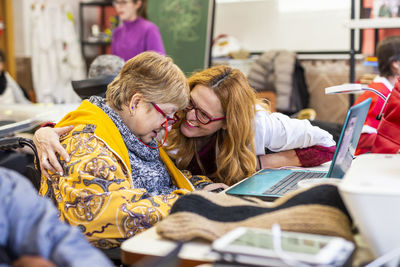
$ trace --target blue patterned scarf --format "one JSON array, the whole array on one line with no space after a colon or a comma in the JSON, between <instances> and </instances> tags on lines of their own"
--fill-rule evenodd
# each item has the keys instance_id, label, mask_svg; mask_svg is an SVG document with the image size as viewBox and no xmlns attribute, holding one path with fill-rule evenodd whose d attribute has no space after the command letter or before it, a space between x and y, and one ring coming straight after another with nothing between
<instances>
[{"instance_id":1,"label":"blue patterned scarf","mask_svg":"<svg viewBox=\"0 0 400 267\"><path fill-rule=\"evenodd\" d=\"M177 189L177 187L171 183L172 181L166 168L159 155L159 150L150 148L141 143L138 139L123 122L121 118L111 107L107 105L104 98L96 96L92 96L89 100L91 103L97 106L101 109L109 116L116 126L121 134L128 151L132 172L132 177L134 188L144 188L151 196L168 194ZM149 145L154 147L157 146L156 142L153 140Z\"/></svg>"}]
</instances>

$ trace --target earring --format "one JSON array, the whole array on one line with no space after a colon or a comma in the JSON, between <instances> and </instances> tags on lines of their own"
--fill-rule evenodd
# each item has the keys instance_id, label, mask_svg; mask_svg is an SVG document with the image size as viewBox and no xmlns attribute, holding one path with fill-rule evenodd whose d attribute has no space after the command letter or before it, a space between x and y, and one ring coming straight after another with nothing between
<instances>
[{"instance_id":1,"label":"earring","mask_svg":"<svg viewBox=\"0 0 400 267\"><path fill-rule=\"evenodd\" d=\"M134 107L132 105L130 112L131 116L134 116L135 115L135 111L136 111Z\"/></svg>"}]
</instances>

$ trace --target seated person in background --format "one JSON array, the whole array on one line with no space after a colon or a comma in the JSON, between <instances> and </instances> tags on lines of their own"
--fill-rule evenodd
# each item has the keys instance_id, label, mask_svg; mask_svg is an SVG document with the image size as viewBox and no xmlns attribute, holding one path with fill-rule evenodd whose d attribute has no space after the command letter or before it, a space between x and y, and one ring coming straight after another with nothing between
<instances>
[{"instance_id":1,"label":"seated person in background","mask_svg":"<svg viewBox=\"0 0 400 267\"><path fill-rule=\"evenodd\" d=\"M63 172L51 174L48 179L43 174L39 195L53 198L56 202L62 220L79 227L93 245L105 249L118 247L123 240L149 228L168 215L170 208L177 198L193 189L192 185L188 182L154 140L164 129L168 130L176 121L175 113L187 105L189 97L189 88L184 74L169 58L153 52L145 52L133 58L126 63L119 74L108 87L105 99L95 96L85 101L74 111L67 114L55 127L74 125L73 129L60 140L68 156L69 161L62 158ZM192 177L198 184L203 177Z\"/></svg>"},{"instance_id":2,"label":"seated person in background","mask_svg":"<svg viewBox=\"0 0 400 267\"><path fill-rule=\"evenodd\" d=\"M4 52L0 49L0 105L13 104L27 104L31 103L25 96L23 90L10 75L4 68L5 58ZM28 163L33 161L33 156L29 154L12 151L0 151L0 166L6 167L15 170L24 175L27 175L27 170L26 166ZM10 120L4 120L4 118L0 120L0 126L7 125L16 121Z\"/></svg>"},{"instance_id":3,"label":"seated person in background","mask_svg":"<svg viewBox=\"0 0 400 267\"><path fill-rule=\"evenodd\" d=\"M379 42L376 50L376 54L378 61L379 74L368 87L375 89L387 97L389 96L400 74L400 36L390 36ZM366 91L356 100L355 105L369 98L372 100L366 120L366 121L363 127L356 151L356 155L370 152L375 140L380 119L377 118L382 110L385 101L376 94L372 92Z\"/></svg>"},{"instance_id":4,"label":"seated person in background","mask_svg":"<svg viewBox=\"0 0 400 267\"><path fill-rule=\"evenodd\" d=\"M115 55L98 55L93 61L90 65L89 69L88 76L89 79L94 78L99 78L105 76L110 76L108 75L116 76L118 75L125 63L125 61L121 58Z\"/></svg>"},{"instance_id":5,"label":"seated person in background","mask_svg":"<svg viewBox=\"0 0 400 267\"><path fill-rule=\"evenodd\" d=\"M94 59L89 68L88 79L78 80L72 81L72 86L74 90L77 94L82 100L90 98L91 95L96 95L100 96L104 98L106 90L108 85L118 74L122 68L125 63L123 59L117 56L113 55L100 55Z\"/></svg>"},{"instance_id":6,"label":"seated person in background","mask_svg":"<svg viewBox=\"0 0 400 267\"><path fill-rule=\"evenodd\" d=\"M24 94L21 88L9 74L9 73L4 70L4 66L5 58L4 52L0 50L0 104L7 104L22 103L26 104L31 102L24 96Z\"/></svg>"},{"instance_id":7,"label":"seated person in background","mask_svg":"<svg viewBox=\"0 0 400 267\"><path fill-rule=\"evenodd\" d=\"M257 168L274 168L284 166L316 166L332 159L335 148L335 143L329 133L317 127L313 127L307 120L292 119L280 113L270 113L265 105L261 101L256 99L255 92L249 85L246 78L239 70L224 66L217 66L198 73L189 78L190 94L190 104L185 110L181 120L168 136L166 149L175 160L179 168L188 170L195 174L207 175L215 182L231 185L254 173ZM40 159L43 168L59 172L63 170L55 157L55 152L63 156L67 156L64 149L58 143L58 135L53 129L47 127L41 129L35 133L35 144L43 155ZM278 153L266 154L266 149ZM211 184L210 186L219 186L226 187L219 184Z\"/></svg>"},{"instance_id":8,"label":"seated person in background","mask_svg":"<svg viewBox=\"0 0 400 267\"><path fill-rule=\"evenodd\" d=\"M91 246L77 228L71 227L59 221L56 210L53 204L48 200L38 196L36 191L26 179L17 173L0 167L0 265L27 266L109 266L113 266L111 262L99 251Z\"/></svg>"},{"instance_id":9,"label":"seated person in background","mask_svg":"<svg viewBox=\"0 0 400 267\"><path fill-rule=\"evenodd\" d=\"M395 84L390 96L387 102L384 114L381 120L375 137L374 142L371 148L371 153L398 154L400 153L400 77Z\"/></svg>"}]
</instances>

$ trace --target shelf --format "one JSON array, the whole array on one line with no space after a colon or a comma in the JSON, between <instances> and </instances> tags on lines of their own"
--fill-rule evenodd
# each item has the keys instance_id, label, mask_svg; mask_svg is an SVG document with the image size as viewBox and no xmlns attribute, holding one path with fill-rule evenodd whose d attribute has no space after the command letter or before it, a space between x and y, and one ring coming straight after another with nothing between
<instances>
[{"instance_id":1,"label":"shelf","mask_svg":"<svg viewBox=\"0 0 400 267\"><path fill-rule=\"evenodd\" d=\"M297 57L300 60L348 60L350 59L350 55L348 54L326 54L320 53L322 54L298 54ZM355 59L360 60L364 59L364 56L361 54L355 54L354 57Z\"/></svg>"},{"instance_id":2,"label":"shelf","mask_svg":"<svg viewBox=\"0 0 400 267\"><path fill-rule=\"evenodd\" d=\"M83 6L111 6L113 5L111 1L107 2L108 1L83 1L85 2L80 2L80 5Z\"/></svg>"},{"instance_id":3,"label":"shelf","mask_svg":"<svg viewBox=\"0 0 400 267\"><path fill-rule=\"evenodd\" d=\"M82 41L81 43L84 45L95 45L106 46L111 45L111 42L98 41L92 42L94 41Z\"/></svg>"},{"instance_id":4,"label":"shelf","mask_svg":"<svg viewBox=\"0 0 400 267\"><path fill-rule=\"evenodd\" d=\"M371 29L392 28L400 28L400 18L377 18L373 19L356 19L348 21L345 25L347 27L351 29Z\"/></svg>"}]
</instances>

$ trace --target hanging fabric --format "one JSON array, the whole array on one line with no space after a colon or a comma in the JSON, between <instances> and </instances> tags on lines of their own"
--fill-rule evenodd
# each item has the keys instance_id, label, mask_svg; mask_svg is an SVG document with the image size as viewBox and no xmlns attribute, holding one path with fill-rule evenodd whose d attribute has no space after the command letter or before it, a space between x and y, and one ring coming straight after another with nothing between
<instances>
[{"instance_id":1,"label":"hanging fabric","mask_svg":"<svg viewBox=\"0 0 400 267\"><path fill-rule=\"evenodd\" d=\"M74 92L71 85L71 80L80 80L86 78L85 67L83 59L80 51L78 38L74 26L74 20L70 6L67 1L57 0L41 0L32 3L30 20L31 30L31 39L32 69L33 83L38 102L55 103L68 103L79 102L80 98Z\"/></svg>"}]
</instances>

